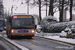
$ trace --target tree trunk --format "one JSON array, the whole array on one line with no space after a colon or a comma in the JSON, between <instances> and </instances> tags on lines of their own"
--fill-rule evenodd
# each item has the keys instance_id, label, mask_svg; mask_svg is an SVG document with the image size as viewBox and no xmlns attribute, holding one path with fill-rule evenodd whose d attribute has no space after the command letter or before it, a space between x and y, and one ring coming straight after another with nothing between
<instances>
[{"instance_id":1,"label":"tree trunk","mask_svg":"<svg viewBox=\"0 0 75 50\"><path fill-rule=\"evenodd\" d=\"M73 0L70 0L70 21L72 21L72 8Z\"/></svg>"},{"instance_id":2,"label":"tree trunk","mask_svg":"<svg viewBox=\"0 0 75 50\"><path fill-rule=\"evenodd\" d=\"M41 0L39 0L39 16L41 22Z\"/></svg>"},{"instance_id":3,"label":"tree trunk","mask_svg":"<svg viewBox=\"0 0 75 50\"><path fill-rule=\"evenodd\" d=\"M60 17L59 15L59 21L62 22L63 22L63 14L64 4L64 0L59 0L59 9L60 15L59 13Z\"/></svg>"},{"instance_id":4,"label":"tree trunk","mask_svg":"<svg viewBox=\"0 0 75 50\"><path fill-rule=\"evenodd\" d=\"M54 15L53 10L53 4L54 0L50 0L49 3L50 3L49 6L49 14L47 15L52 15L53 16Z\"/></svg>"}]
</instances>

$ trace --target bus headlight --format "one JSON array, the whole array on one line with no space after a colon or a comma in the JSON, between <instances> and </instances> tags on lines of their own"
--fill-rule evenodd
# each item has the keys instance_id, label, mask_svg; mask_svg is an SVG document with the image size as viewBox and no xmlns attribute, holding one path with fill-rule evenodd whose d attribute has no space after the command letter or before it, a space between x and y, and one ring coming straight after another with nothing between
<instances>
[{"instance_id":1,"label":"bus headlight","mask_svg":"<svg viewBox=\"0 0 75 50\"><path fill-rule=\"evenodd\" d=\"M30 31L33 33L36 31L32 30Z\"/></svg>"},{"instance_id":2,"label":"bus headlight","mask_svg":"<svg viewBox=\"0 0 75 50\"><path fill-rule=\"evenodd\" d=\"M11 32L14 33L14 30L12 28Z\"/></svg>"}]
</instances>

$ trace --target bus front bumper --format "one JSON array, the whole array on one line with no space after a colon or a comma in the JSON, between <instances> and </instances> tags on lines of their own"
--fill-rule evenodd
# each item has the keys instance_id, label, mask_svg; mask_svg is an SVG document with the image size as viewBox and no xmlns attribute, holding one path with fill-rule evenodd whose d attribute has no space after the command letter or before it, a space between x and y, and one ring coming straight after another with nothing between
<instances>
[{"instance_id":1,"label":"bus front bumper","mask_svg":"<svg viewBox=\"0 0 75 50\"><path fill-rule=\"evenodd\" d=\"M12 33L11 36L32 36L33 38L34 34L35 33Z\"/></svg>"}]
</instances>

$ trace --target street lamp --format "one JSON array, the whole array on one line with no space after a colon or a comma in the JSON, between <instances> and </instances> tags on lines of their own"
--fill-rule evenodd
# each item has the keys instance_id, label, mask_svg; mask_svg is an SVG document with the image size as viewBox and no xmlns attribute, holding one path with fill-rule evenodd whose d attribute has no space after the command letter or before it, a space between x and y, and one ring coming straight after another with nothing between
<instances>
[{"instance_id":1,"label":"street lamp","mask_svg":"<svg viewBox=\"0 0 75 50\"><path fill-rule=\"evenodd\" d=\"M29 0L27 0L27 14L29 14Z\"/></svg>"},{"instance_id":2,"label":"street lamp","mask_svg":"<svg viewBox=\"0 0 75 50\"><path fill-rule=\"evenodd\" d=\"M29 4L30 0L28 0L26 1L27 5L27 14L29 14ZM20 3L23 4L23 2Z\"/></svg>"},{"instance_id":3,"label":"street lamp","mask_svg":"<svg viewBox=\"0 0 75 50\"><path fill-rule=\"evenodd\" d=\"M14 6L15 6L17 5L12 5L11 10L11 15L13 15L13 10ZM16 8L17 8L17 7L16 6Z\"/></svg>"}]
</instances>

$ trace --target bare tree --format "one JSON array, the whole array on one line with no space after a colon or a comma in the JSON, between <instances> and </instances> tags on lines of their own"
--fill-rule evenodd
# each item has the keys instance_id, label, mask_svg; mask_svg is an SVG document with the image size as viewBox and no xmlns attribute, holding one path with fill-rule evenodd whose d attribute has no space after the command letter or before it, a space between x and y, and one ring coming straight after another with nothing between
<instances>
[{"instance_id":1,"label":"bare tree","mask_svg":"<svg viewBox=\"0 0 75 50\"><path fill-rule=\"evenodd\" d=\"M36 6L36 7L39 7L39 9L40 11L39 11L39 15L42 14L40 13L42 9L41 9L43 6L46 6L46 10L43 11L46 11L46 16L47 16L47 7L49 7L49 12L48 15L52 15L53 16L53 14L56 12L56 9L53 9L56 8L56 6L53 5L54 3L57 2L57 0L33 0L33 3L31 3L30 5L33 6L33 7ZM40 4L41 3L41 5ZM39 2L40 1L40 2ZM58 7L58 6L57 7ZM54 10L55 10L55 11ZM39 17L40 17L40 16ZM40 19L41 19L41 18Z\"/></svg>"},{"instance_id":2,"label":"bare tree","mask_svg":"<svg viewBox=\"0 0 75 50\"><path fill-rule=\"evenodd\" d=\"M49 14L47 15L52 15L52 17L54 13L53 12L53 1L55 0L50 0L49 3Z\"/></svg>"},{"instance_id":3,"label":"bare tree","mask_svg":"<svg viewBox=\"0 0 75 50\"><path fill-rule=\"evenodd\" d=\"M41 22L41 0L37 0L39 1L39 16Z\"/></svg>"},{"instance_id":4,"label":"bare tree","mask_svg":"<svg viewBox=\"0 0 75 50\"><path fill-rule=\"evenodd\" d=\"M63 22L63 14L64 4L64 0L59 0L59 13L60 11L59 17L59 21L62 22Z\"/></svg>"},{"instance_id":5,"label":"bare tree","mask_svg":"<svg viewBox=\"0 0 75 50\"><path fill-rule=\"evenodd\" d=\"M72 8L73 0L70 0L70 21L72 21Z\"/></svg>"}]
</instances>

